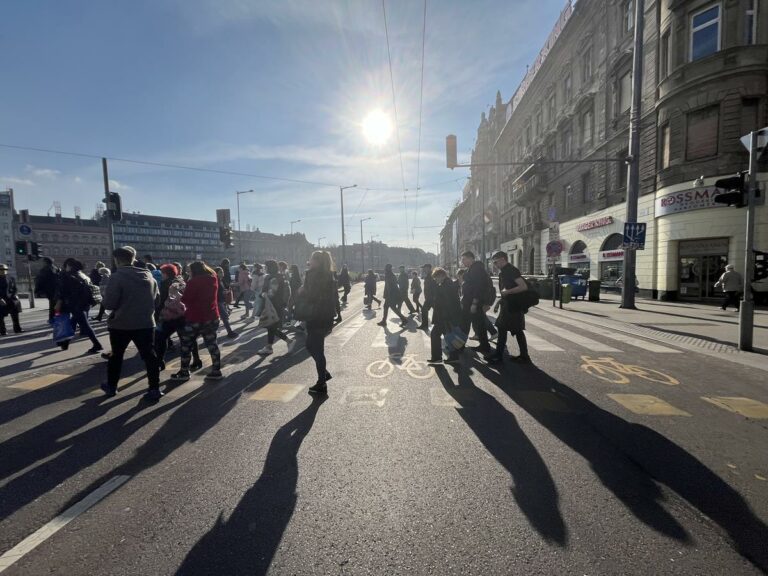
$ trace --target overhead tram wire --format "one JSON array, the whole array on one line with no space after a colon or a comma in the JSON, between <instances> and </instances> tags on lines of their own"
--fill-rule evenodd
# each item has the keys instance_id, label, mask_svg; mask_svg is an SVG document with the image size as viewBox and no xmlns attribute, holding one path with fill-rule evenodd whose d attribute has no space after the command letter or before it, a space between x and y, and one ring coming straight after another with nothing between
<instances>
[{"instance_id":1,"label":"overhead tram wire","mask_svg":"<svg viewBox=\"0 0 768 576\"><path fill-rule=\"evenodd\" d=\"M0 147L10 149L71 156L96 159L106 158L111 161L176 169L253 178L275 181L318 186L335 188L339 185L329 183L271 176L217 169L197 167L152 161L131 159L92 154L35 147L15 145L0 143Z\"/></svg>"},{"instance_id":2,"label":"overhead tram wire","mask_svg":"<svg viewBox=\"0 0 768 576\"><path fill-rule=\"evenodd\" d=\"M427 15L427 0L424 0L422 42L421 76L420 83L419 118L417 155L416 168L416 190L414 214L414 221L417 221L418 217L419 196L420 188L420 157L421 147L422 125L423 103L424 72L425 58L426 19ZM412 230L412 239L414 239L413 234Z\"/></svg>"},{"instance_id":3,"label":"overhead tram wire","mask_svg":"<svg viewBox=\"0 0 768 576\"><path fill-rule=\"evenodd\" d=\"M399 126L396 103L396 99L393 72L389 37L385 4L386 0L382 0L382 6L384 22L385 35L387 47L389 71L391 84L393 111L395 126L395 130L399 156L401 172L402 187L406 225L406 245L407 243L408 218L406 189L401 143L399 131Z\"/></svg>"}]
</instances>

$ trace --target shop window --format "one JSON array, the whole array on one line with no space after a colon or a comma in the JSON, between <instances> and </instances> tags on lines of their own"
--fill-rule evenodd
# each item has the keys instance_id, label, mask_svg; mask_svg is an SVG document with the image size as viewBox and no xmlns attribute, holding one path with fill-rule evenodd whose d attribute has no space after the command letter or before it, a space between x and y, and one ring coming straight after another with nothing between
<instances>
[{"instance_id":1,"label":"shop window","mask_svg":"<svg viewBox=\"0 0 768 576\"><path fill-rule=\"evenodd\" d=\"M672 68L670 60L671 55L670 46L670 31L668 30L663 33L660 40L659 63L659 79L662 80L668 76Z\"/></svg>"},{"instance_id":2,"label":"shop window","mask_svg":"<svg viewBox=\"0 0 768 576\"><path fill-rule=\"evenodd\" d=\"M686 118L687 125L686 138L686 159L691 160L716 156L718 149L719 105L707 108L689 113Z\"/></svg>"},{"instance_id":3,"label":"shop window","mask_svg":"<svg viewBox=\"0 0 768 576\"><path fill-rule=\"evenodd\" d=\"M631 109L632 93L632 76L630 71L628 71L620 77L617 84L617 88L618 92L616 101L617 105L616 114L619 115L623 114Z\"/></svg>"},{"instance_id":4,"label":"shop window","mask_svg":"<svg viewBox=\"0 0 768 576\"><path fill-rule=\"evenodd\" d=\"M744 43L747 45L757 44L757 20L758 0L751 0L745 13L744 30Z\"/></svg>"},{"instance_id":5,"label":"shop window","mask_svg":"<svg viewBox=\"0 0 768 576\"><path fill-rule=\"evenodd\" d=\"M670 163L670 155L671 133L669 122L661 127L659 141L660 139L660 151L659 149L660 167L663 169L669 167Z\"/></svg>"},{"instance_id":6,"label":"shop window","mask_svg":"<svg viewBox=\"0 0 768 576\"><path fill-rule=\"evenodd\" d=\"M757 98L747 98L742 99L741 120L741 126L740 135L745 135L758 129L758 113L760 100Z\"/></svg>"},{"instance_id":7,"label":"shop window","mask_svg":"<svg viewBox=\"0 0 768 576\"><path fill-rule=\"evenodd\" d=\"M715 4L692 15L691 20L690 51L690 60L693 61L700 59L715 53L720 50L721 42L721 8L719 4Z\"/></svg>"}]
</instances>

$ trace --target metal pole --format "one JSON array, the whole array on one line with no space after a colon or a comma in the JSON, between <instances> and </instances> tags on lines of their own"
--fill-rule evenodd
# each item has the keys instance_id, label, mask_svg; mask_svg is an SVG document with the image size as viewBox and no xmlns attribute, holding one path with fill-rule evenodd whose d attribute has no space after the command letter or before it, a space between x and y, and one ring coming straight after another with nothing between
<instances>
[{"instance_id":1,"label":"metal pole","mask_svg":"<svg viewBox=\"0 0 768 576\"><path fill-rule=\"evenodd\" d=\"M31 269L30 257L30 251L28 247L27 266L28 272L29 294L29 305L30 309L35 308L34 291Z\"/></svg>"},{"instance_id":2,"label":"metal pole","mask_svg":"<svg viewBox=\"0 0 768 576\"><path fill-rule=\"evenodd\" d=\"M241 263L243 260L243 253L241 237L240 230L241 223L240 216L240 209L239 200L240 192L236 191L237 205L237 230L238 234L237 235L239 250L239 259Z\"/></svg>"},{"instance_id":3,"label":"metal pole","mask_svg":"<svg viewBox=\"0 0 768 576\"><path fill-rule=\"evenodd\" d=\"M363 226L363 221L361 218L360 223L360 227L361 249L361 273L365 275L365 264L364 249Z\"/></svg>"},{"instance_id":4,"label":"metal pole","mask_svg":"<svg viewBox=\"0 0 768 576\"><path fill-rule=\"evenodd\" d=\"M344 265L345 259L346 244L345 243L345 233L344 212L343 193L344 187L340 187L340 194L341 216L341 221L342 243L342 260L341 264Z\"/></svg>"},{"instance_id":5,"label":"metal pole","mask_svg":"<svg viewBox=\"0 0 768 576\"><path fill-rule=\"evenodd\" d=\"M109 188L108 167L107 158L102 158L103 184L104 184L105 202L109 208L108 204L110 199L109 192ZM113 221L108 208L106 212L108 222L110 242L110 249L112 252L115 248ZM110 259L113 257L110 253Z\"/></svg>"},{"instance_id":6,"label":"metal pole","mask_svg":"<svg viewBox=\"0 0 768 576\"><path fill-rule=\"evenodd\" d=\"M487 270L485 251L486 251L485 244L485 234L486 230L485 215L485 188L490 180L490 168L488 168L486 176L487 176L487 181L485 186L481 186L481 223L482 227L481 242L481 254L482 262L484 270Z\"/></svg>"},{"instance_id":7,"label":"metal pole","mask_svg":"<svg viewBox=\"0 0 768 576\"><path fill-rule=\"evenodd\" d=\"M753 347L754 301L751 286L751 281L753 274L753 258L755 215L755 191L757 187L757 146L758 134L755 130L750 135L750 150L747 211L745 253L744 269L743 273L744 289L739 315L739 350L751 351Z\"/></svg>"},{"instance_id":8,"label":"metal pole","mask_svg":"<svg viewBox=\"0 0 768 576\"><path fill-rule=\"evenodd\" d=\"M641 119L643 56L644 9L644 0L635 0L634 4L635 12L635 23L634 38L632 103L630 113L629 158L626 209L625 223L637 223L639 188L640 123ZM636 271L636 252L632 249L625 249L624 254L623 271L624 285L622 289L622 295L621 308L635 309Z\"/></svg>"}]
</instances>

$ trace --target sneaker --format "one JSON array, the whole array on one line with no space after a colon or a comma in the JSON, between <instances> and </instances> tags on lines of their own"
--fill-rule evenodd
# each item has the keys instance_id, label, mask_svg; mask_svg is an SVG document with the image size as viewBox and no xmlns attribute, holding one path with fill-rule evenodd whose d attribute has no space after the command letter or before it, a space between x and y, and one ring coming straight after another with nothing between
<instances>
[{"instance_id":1,"label":"sneaker","mask_svg":"<svg viewBox=\"0 0 768 576\"><path fill-rule=\"evenodd\" d=\"M290 339L287 343L287 350L290 354L291 353L293 352L295 348L297 343L296 339Z\"/></svg>"},{"instance_id":2,"label":"sneaker","mask_svg":"<svg viewBox=\"0 0 768 576\"><path fill-rule=\"evenodd\" d=\"M170 379L176 381L186 381L190 379L190 372L185 370L180 370L179 372L175 373L170 376Z\"/></svg>"},{"instance_id":3,"label":"sneaker","mask_svg":"<svg viewBox=\"0 0 768 576\"><path fill-rule=\"evenodd\" d=\"M529 355L521 355L512 358L512 361L522 364L532 364L532 361Z\"/></svg>"},{"instance_id":4,"label":"sneaker","mask_svg":"<svg viewBox=\"0 0 768 576\"><path fill-rule=\"evenodd\" d=\"M105 382L100 385L101 390L104 391L105 395L108 397L114 397L117 393L117 388L115 387L110 386L109 384Z\"/></svg>"},{"instance_id":5,"label":"sneaker","mask_svg":"<svg viewBox=\"0 0 768 576\"><path fill-rule=\"evenodd\" d=\"M158 367L159 369L159 371L163 371L166 369L166 365L164 361L159 361Z\"/></svg>"},{"instance_id":6,"label":"sneaker","mask_svg":"<svg viewBox=\"0 0 768 576\"><path fill-rule=\"evenodd\" d=\"M326 370L325 375L325 380L326 382L332 379L332 375Z\"/></svg>"},{"instance_id":7,"label":"sneaker","mask_svg":"<svg viewBox=\"0 0 768 576\"><path fill-rule=\"evenodd\" d=\"M101 352L103 349L104 348L100 345L96 346L94 346L87 351L88 354L95 354Z\"/></svg>"},{"instance_id":8,"label":"sneaker","mask_svg":"<svg viewBox=\"0 0 768 576\"><path fill-rule=\"evenodd\" d=\"M443 362L443 359L441 358L436 358L438 359L432 358L431 358L427 360L428 365L429 364L439 364Z\"/></svg>"},{"instance_id":9,"label":"sneaker","mask_svg":"<svg viewBox=\"0 0 768 576\"><path fill-rule=\"evenodd\" d=\"M266 356L271 354L273 353L273 349L271 345L266 345L256 353L259 355Z\"/></svg>"},{"instance_id":10,"label":"sneaker","mask_svg":"<svg viewBox=\"0 0 768 576\"><path fill-rule=\"evenodd\" d=\"M318 381L314 386L311 386L308 390L309 394L323 395L327 395L327 385L323 382Z\"/></svg>"},{"instance_id":11,"label":"sneaker","mask_svg":"<svg viewBox=\"0 0 768 576\"><path fill-rule=\"evenodd\" d=\"M447 364L459 364L460 362L460 358L457 354L456 356L450 355L444 362Z\"/></svg>"},{"instance_id":12,"label":"sneaker","mask_svg":"<svg viewBox=\"0 0 768 576\"><path fill-rule=\"evenodd\" d=\"M235 339L239 337L239 333L233 331L227 334L227 337L231 339Z\"/></svg>"},{"instance_id":13,"label":"sneaker","mask_svg":"<svg viewBox=\"0 0 768 576\"><path fill-rule=\"evenodd\" d=\"M402 320L400 325L402 328L406 328L408 325L408 321L409 320L406 319Z\"/></svg>"},{"instance_id":14,"label":"sneaker","mask_svg":"<svg viewBox=\"0 0 768 576\"><path fill-rule=\"evenodd\" d=\"M220 380L224 378L224 377L221 371L217 369L212 369L205 377L206 380Z\"/></svg>"},{"instance_id":15,"label":"sneaker","mask_svg":"<svg viewBox=\"0 0 768 576\"><path fill-rule=\"evenodd\" d=\"M111 351L109 352L104 352L101 354L101 358L105 360L109 360L112 354L111 355Z\"/></svg>"},{"instance_id":16,"label":"sneaker","mask_svg":"<svg viewBox=\"0 0 768 576\"><path fill-rule=\"evenodd\" d=\"M160 400L164 394L159 388L151 388L144 394L143 399L148 402L156 402Z\"/></svg>"},{"instance_id":17,"label":"sneaker","mask_svg":"<svg viewBox=\"0 0 768 576\"><path fill-rule=\"evenodd\" d=\"M478 346L472 347L473 350L480 354L487 355L491 354L492 350L490 346L484 345L486 346L480 345Z\"/></svg>"},{"instance_id":18,"label":"sneaker","mask_svg":"<svg viewBox=\"0 0 768 576\"><path fill-rule=\"evenodd\" d=\"M201 360L199 360L192 363L189 368L190 371L195 371L200 369L204 366Z\"/></svg>"},{"instance_id":19,"label":"sneaker","mask_svg":"<svg viewBox=\"0 0 768 576\"><path fill-rule=\"evenodd\" d=\"M386 326L386 321L382 321L377 323L378 326Z\"/></svg>"},{"instance_id":20,"label":"sneaker","mask_svg":"<svg viewBox=\"0 0 768 576\"><path fill-rule=\"evenodd\" d=\"M489 355L485 356L485 361L489 364L496 364L503 363L503 356L502 356L498 354L494 353Z\"/></svg>"}]
</instances>

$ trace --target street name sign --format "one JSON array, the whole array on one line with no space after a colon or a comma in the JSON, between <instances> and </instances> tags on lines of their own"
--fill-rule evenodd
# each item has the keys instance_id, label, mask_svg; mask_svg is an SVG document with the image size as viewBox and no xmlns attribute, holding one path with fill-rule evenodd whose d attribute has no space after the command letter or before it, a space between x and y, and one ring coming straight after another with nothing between
<instances>
[{"instance_id":1,"label":"street name sign","mask_svg":"<svg viewBox=\"0 0 768 576\"><path fill-rule=\"evenodd\" d=\"M624 223L624 229L623 248L626 250L644 250L647 225L646 223Z\"/></svg>"}]
</instances>

